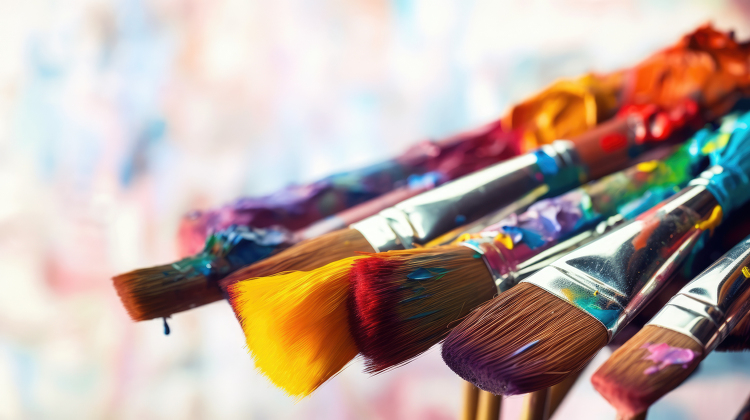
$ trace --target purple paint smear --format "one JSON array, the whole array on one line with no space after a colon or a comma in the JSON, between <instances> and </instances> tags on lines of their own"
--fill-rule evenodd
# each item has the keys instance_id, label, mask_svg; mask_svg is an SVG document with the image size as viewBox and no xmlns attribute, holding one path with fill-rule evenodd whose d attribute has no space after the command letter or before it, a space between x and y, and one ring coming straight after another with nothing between
<instances>
[{"instance_id":1,"label":"purple paint smear","mask_svg":"<svg viewBox=\"0 0 750 420\"><path fill-rule=\"evenodd\" d=\"M648 350L651 354L643 358L645 360L650 360L657 364L644 370L644 374L649 375L656 373L671 365L682 365L683 369L687 368L689 363L699 354L691 350L676 347L672 347L665 343L657 344L646 343L641 347Z\"/></svg>"},{"instance_id":2,"label":"purple paint smear","mask_svg":"<svg viewBox=\"0 0 750 420\"><path fill-rule=\"evenodd\" d=\"M581 205L585 193L578 189L558 197L542 200L531 206L522 214L513 214L499 222L485 228L482 232L504 232L512 238L514 245L524 242L533 249L556 240L569 233L573 232L583 217L583 212Z\"/></svg>"}]
</instances>

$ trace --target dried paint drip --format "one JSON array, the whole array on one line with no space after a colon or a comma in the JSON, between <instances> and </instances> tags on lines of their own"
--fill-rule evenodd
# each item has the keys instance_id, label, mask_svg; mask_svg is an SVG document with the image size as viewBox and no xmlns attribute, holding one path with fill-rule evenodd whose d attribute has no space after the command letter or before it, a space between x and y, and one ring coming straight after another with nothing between
<instances>
[{"instance_id":1,"label":"dried paint drip","mask_svg":"<svg viewBox=\"0 0 750 420\"><path fill-rule=\"evenodd\" d=\"M658 372L672 365L682 365L683 370L687 368L689 363L693 361L698 354L690 349L686 349L670 346L666 343L656 344L646 343L641 347L648 350L651 354L644 357L643 360L650 360L656 364L644 370L644 375L650 375Z\"/></svg>"},{"instance_id":2,"label":"dried paint drip","mask_svg":"<svg viewBox=\"0 0 750 420\"><path fill-rule=\"evenodd\" d=\"M167 335L169 335L171 331L169 326L167 322L167 318L165 316L163 319L164 334Z\"/></svg>"}]
</instances>

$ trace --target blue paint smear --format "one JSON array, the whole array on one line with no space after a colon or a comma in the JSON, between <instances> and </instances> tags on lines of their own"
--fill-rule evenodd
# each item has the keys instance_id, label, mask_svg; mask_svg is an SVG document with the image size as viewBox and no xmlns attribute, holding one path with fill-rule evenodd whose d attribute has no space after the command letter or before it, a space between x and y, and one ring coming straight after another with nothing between
<instances>
[{"instance_id":1,"label":"blue paint smear","mask_svg":"<svg viewBox=\"0 0 750 420\"><path fill-rule=\"evenodd\" d=\"M422 294L424 295L420 295L405 299L400 301L399 303L406 303L420 299L421 299L433 296L431 295L433 294Z\"/></svg>"},{"instance_id":2,"label":"blue paint smear","mask_svg":"<svg viewBox=\"0 0 750 420\"><path fill-rule=\"evenodd\" d=\"M511 235L516 234L521 234L522 237L521 242L525 243L532 250L543 246L547 243L541 235L535 232L520 227L512 226L504 226L503 229L506 232Z\"/></svg>"},{"instance_id":3,"label":"blue paint smear","mask_svg":"<svg viewBox=\"0 0 750 420\"><path fill-rule=\"evenodd\" d=\"M436 313L440 311L438 310L434 310L436 311L431 311L422 313L408 318L405 320L410 320L422 318Z\"/></svg>"},{"instance_id":4,"label":"blue paint smear","mask_svg":"<svg viewBox=\"0 0 750 420\"><path fill-rule=\"evenodd\" d=\"M535 340L535 341L529 343L523 346L514 352L511 356L511 357L516 356L520 354L534 346L540 342L539 340Z\"/></svg>"},{"instance_id":5,"label":"blue paint smear","mask_svg":"<svg viewBox=\"0 0 750 420\"><path fill-rule=\"evenodd\" d=\"M537 165L542 173L545 175L556 175L559 171L557 164L553 158L541 150L537 150L533 152L537 159Z\"/></svg>"},{"instance_id":6,"label":"blue paint smear","mask_svg":"<svg viewBox=\"0 0 750 420\"><path fill-rule=\"evenodd\" d=\"M428 270L423 268L420 268L412 272L407 275L407 278L411 280L427 280L432 278L436 276L437 275L432 273Z\"/></svg>"},{"instance_id":7,"label":"blue paint smear","mask_svg":"<svg viewBox=\"0 0 750 420\"><path fill-rule=\"evenodd\" d=\"M587 307L586 310L588 312L604 324L607 328L611 328L618 317L620 312L617 310L604 310L596 309L591 307Z\"/></svg>"}]
</instances>

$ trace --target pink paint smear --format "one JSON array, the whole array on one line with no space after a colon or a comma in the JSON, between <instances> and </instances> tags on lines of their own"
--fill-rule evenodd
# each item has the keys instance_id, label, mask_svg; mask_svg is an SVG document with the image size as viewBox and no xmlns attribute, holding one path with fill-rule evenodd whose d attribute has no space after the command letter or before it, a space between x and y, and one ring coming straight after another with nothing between
<instances>
[{"instance_id":1,"label":"pink paint smear","mask_svg":"<svg viewBox=\"0 0 750 420\"><path fill-rule=\"evenodd\" d=\"M652 361L657 364L650 367L645 370L643 374L650 375L660 371L671 365L682 365L683 368L687 368L689 363L694 359L697 353L689 349L685 349L676 347L672 347L665 343L657 344L646 343L642 348L646 349L651 353L643 359Z\"/></svg>"}]
</instances>

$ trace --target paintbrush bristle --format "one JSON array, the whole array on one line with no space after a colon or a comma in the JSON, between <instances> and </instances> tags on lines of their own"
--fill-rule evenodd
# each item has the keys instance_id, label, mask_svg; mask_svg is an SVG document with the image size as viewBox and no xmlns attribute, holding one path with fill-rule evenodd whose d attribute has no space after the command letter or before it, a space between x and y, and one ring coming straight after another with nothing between
<instances>
[{"instance_id":1,"label":"paintbrush bristle","mask_svg":"<svg viewBox=\"0 0 750 420\"><path fill-rule=\"evenodd\" d=\"M450 325L457 322L475 308L493 297L497 290L485 264L476 252L463 246L447 246L437 248L394 251L372 255L357 261L353 266L350 277L351 291L349 298L349 310L352 333L359 349L366 360L366 372L376 373L408 362L441 341L448 334Z\"/></svg>"},{"instance_id":2,"label":"paintbrush bristle","mask_svg":"<svg viewBox=\"0 0 750 420\"><path fill-rule=\"evenodd\" d=\"M135 270L113 277L114 286L123 304L131 318L135 321L140 321L169 316L174 313L186 310L222 299L222 295L216 284L211 282L191 264L185 263L193 259L185 259L177 263Z\"/></svg>"},{"instance_id":3,"label":"paintbrush bristle","mask_svg":"<svg viewBox=\"0 0 750 420\"><path fill-rule=\"evenodd\" d=\"M313 239L306 240L256 263L245 267L238 270L219 281L220 288L225 289L230 285L245 279L268 276L287 271L310 271L336 261L353 256L358 252L374 252L373 248L360 232L354 229L347 228L325 234Z\"/></svg>"},{"instance_id":4,"label":"paintbrush bristle","mask_svg":"<svg viewBox=\"0 0 750 420\"><path fill-rule=\"evenodd\" d=\"M290 395L300 398L307 396L342 369L355 357L358 351L349 331L346 306L349 287L348 277L351 264L360 257L350 257L309 272L287 272L272 276L241 281L228 288L230 302L245 333L247 348L251 353L257 369Z\"/></svg>"},{"instance_id":5,"label":"paintbrush bristle","mask_svg":"<svg viewBox=\"0 0 750 420\"><path fill-rule=\"evenodd\" d=\"M702 346L692 338L678 332L652 325L647 325L613 354L595 373L591 379L595 389L622 415L631 416L645 411L651 405L686 379L699 363L703 356ZM670 358L677 363L669 363Z\"/></svg>"},{"instance_id":6,"label":"paintbrush bristle","mask_svg":"<svg viewBox=\"0 0 750 420\"><path fill-rule=\"evenodd\" d=\"M454 328L443 343L442 356L447 365L462 378L475 384L480 388L497 394L512 395L534 392L559 383L569 375L583 368L607 342L608 334L600 322L582 310L534 285L524 282L493 299L471 313L461 324Z\"/></svg>"}]
</instances>

